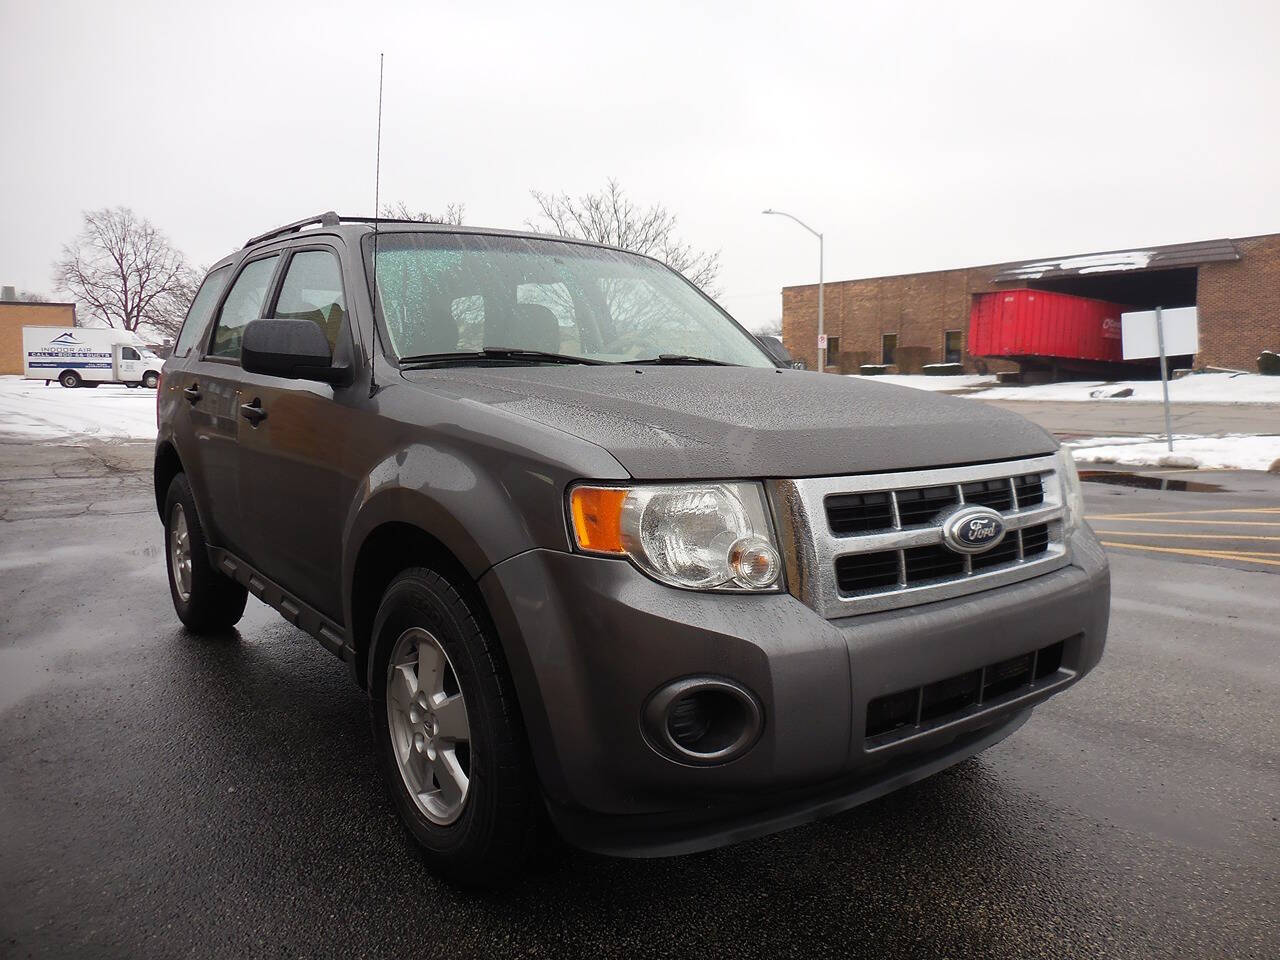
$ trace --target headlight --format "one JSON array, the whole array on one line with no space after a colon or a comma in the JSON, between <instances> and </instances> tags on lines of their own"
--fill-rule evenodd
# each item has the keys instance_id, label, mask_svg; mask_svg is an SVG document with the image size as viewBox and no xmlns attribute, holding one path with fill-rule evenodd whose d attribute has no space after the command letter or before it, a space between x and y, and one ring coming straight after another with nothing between
<instances>
[{"instance_id":1,"label":"headlight","mask_svg":"<svg viewBox=\"0 0 1280 960\"><path fill-rule=\"evenodd\" d=\"M691 590L760 591L778 589L781 563L764 494L760 483L743 483L661 484L612 487L580 485L570 490L570 526L580 551L628 558L642 570L662 583Z\"/></svg>"},{"instance_id":2,"label":"headlight","mask_svg":"<svg viewBox=\"0 0 1280 960\"><path fill-rule=\"evenodd\" d=\"M1065 511L1064 523L1068 531L1084 525L1085 507L1081 482L1071 451L1063 446L1058 452L1058 475L1062 490L1062 495Z\"/></svg>"}]
</instances>

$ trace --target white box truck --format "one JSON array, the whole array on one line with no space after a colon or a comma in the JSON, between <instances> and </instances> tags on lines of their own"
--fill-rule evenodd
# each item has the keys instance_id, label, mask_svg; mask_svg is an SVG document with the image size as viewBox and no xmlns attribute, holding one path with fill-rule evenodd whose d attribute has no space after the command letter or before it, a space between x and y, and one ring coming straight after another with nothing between
<instances>
[{"instance_id":1,"label":"white box truck","mask_svg":"<svg viewBox=\"0 0 1280 960\"><path fill-rule=\"evenodd\" d=\"M48 381L56 380L64 387L95 387L102 383L123 383L131 387L143 386L154 389L158 384L163 360L147 349L134 332L111 328L102 328L23 326L24 378Z\"/></svg>"}]
</instances>

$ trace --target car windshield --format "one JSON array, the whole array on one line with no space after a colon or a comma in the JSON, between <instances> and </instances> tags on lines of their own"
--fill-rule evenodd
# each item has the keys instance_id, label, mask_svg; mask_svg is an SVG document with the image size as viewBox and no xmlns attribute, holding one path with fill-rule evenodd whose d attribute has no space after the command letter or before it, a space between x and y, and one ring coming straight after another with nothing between
<instances>
[{"instance_id":1,"label":"car windshield","mask_svg":"<svg viewBox=\"0 0 1280 960\"><path fill-rule=\"evenodd\" d=\"M395 353L400 358L435 358L451 354L473 355L477 362L538 362L532 353L553 354L602 363L706 361L767 368L774 365L755 340L680 275L648 258L592 246L547 239L425 232L387 232L378 236L377 291L381 313ZM372 260L372 235L364 241L366 261ZM502 351L528 351L526 355L499 357Z\"/></svg>"}]
</instances>

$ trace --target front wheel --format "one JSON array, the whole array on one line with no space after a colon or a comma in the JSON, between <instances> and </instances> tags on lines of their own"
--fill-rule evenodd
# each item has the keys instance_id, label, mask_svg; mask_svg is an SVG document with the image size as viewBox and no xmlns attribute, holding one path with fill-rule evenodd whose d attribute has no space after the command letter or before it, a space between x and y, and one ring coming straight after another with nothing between
<instances>
[{"instance_id":1,"label":"front wheel","mask_svg":"<svg viewBox=\"0 0 1280 960\"><path fill-rule=\"evenodd\" d=\"M209 561L207 544L185 474L179 473L170 484L165 505L165 539L168 576L174 608L182 622L195 633L214 632L229 629L241 619L247 602L247 589L213 567Z\"/></svg>"},{"instance_id":2,"label":"front wheel","mask_svg":"<svg viewBox=\"0 0 1280 960\"><path fill-rule=\"evenodd\" d=\"M146 388L151 389L156 389L159 382L159 374L154 371L149 371L144 374L142 381L142 385Z\"/></svg>"},{"instance_id":3,"label":"front wheel","mask_svg":"<svg viewBox=\"0 0 1280 960\"><path fill-rule=\"evenodd\" d=\"M375 620L370 681L370 714L382 778L404 824L420 846L428 867L463 884L498 887L516 877L533 849L540 831L538 790L515 697L500 646L478 614L476 605L436 572L420 568L406 571L387 588Z\"/></svg>"}]
</instances>

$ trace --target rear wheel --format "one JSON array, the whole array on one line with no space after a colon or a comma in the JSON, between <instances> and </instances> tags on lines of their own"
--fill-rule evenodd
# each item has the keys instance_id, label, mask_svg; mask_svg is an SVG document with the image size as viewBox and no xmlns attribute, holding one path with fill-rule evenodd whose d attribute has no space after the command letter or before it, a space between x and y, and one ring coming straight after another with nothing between
<instances>
[{"instance_id":1,"label":"rear wheel","mask_svg":"<svg viewBox=\"0 0 1280 960\"><path fill-rule=\"evenodd\" d=\"M75 371L64 371L59 377L60 384L65 388L76 388L80 386L82 382L80 377Z\"/></svg>"},{"instance_id":2,"label":"rear wheel","mask_svg":"<svg viewBox=\"0 0 1280 960\"><path fill-rule=\"evenodd\" d=\"M206 541L185 474L178 474L170 484L165 507L165 539L168 576L174 608L182 622L195 633L214 632L229 629L241 619L247 600L247 588L213 568L209 561Z\"/></svg>"},{"instance_id":3,"label":"rear wheel","mask_svg":"<svg viewBox=\"0 0 1280 960\"><path fill-rule=\"evenodd\" d=\"M540 798L514 693L500 647L472 603L436 572L420 568L406 571L387 588L375 620L370 681L370 713L381 773L391 798L431 869L465 885L496 886L514 879L533 850L540 830Z\"/></svg>"},{"instance_id":4,"label":"rear wheel","mask_svg":"<svg viewBox=\"0 0 1280 960\"><path fill-rule=\"evenodd\" d=\"M159 374L154 371L149 371L144 374L142 381L142 385L149 389L156 389L159 382Z\"/></svg>"}]
</instances>

